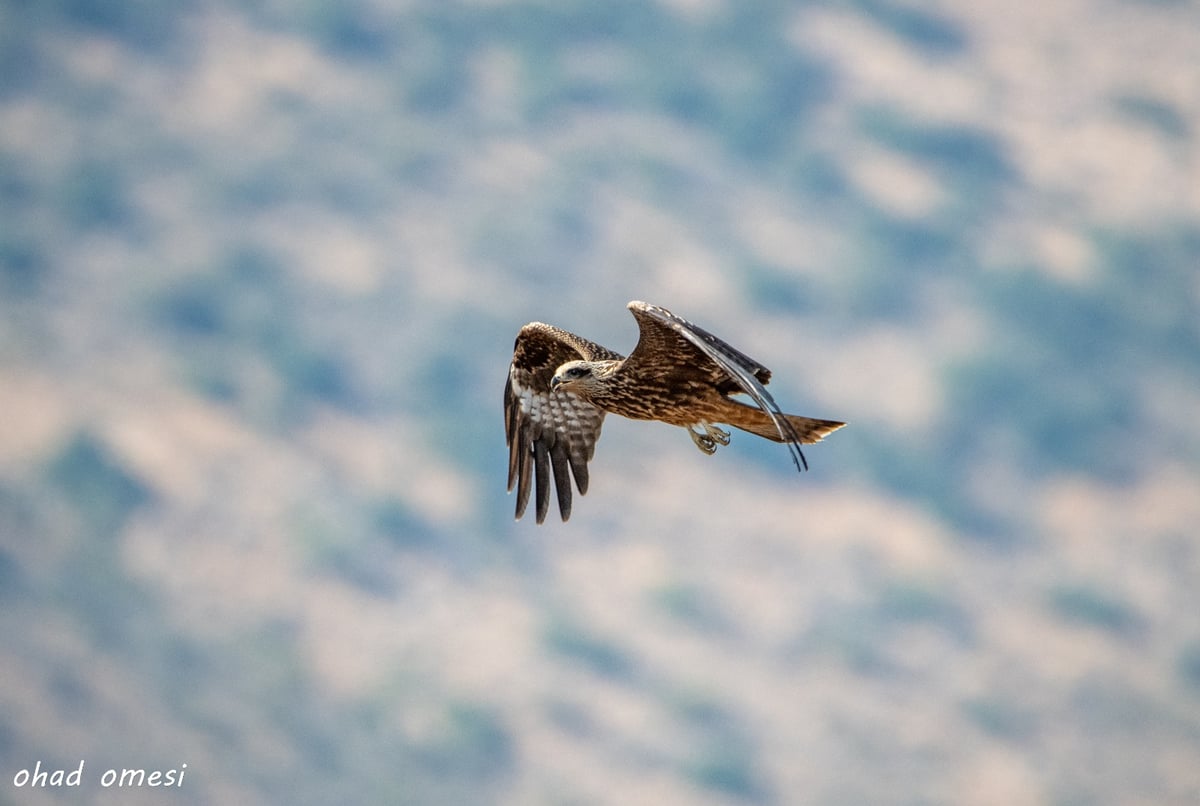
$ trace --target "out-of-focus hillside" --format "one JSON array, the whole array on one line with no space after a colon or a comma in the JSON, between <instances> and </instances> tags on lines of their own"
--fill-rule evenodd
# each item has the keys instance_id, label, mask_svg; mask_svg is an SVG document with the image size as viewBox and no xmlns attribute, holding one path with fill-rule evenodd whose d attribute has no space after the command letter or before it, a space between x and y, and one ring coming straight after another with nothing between
<instances>
[{"instance_id":1,"label":"out-of-focus hillside","mask_svg":"<svg viewBox=\"0 0 1200 806\"><path fill-rule=\"evenodd\" d=\"M1200 800L1200 243L1200 15L1194 3L1076 0L1016 10L1009 4L643 2L473 3L107 3L75 1L0 5L0 760L0 803L1011 804L1192 804ZM625 352L637 336L624 304L635 297L671 307L773 368L773 394L789 410L852 423L808 455L813 470L797 478L782 447L742 435L707 459L676 428L610 419L570 524L512 522L499 402L513 336L526 320L548 320ZM168 790L102 788L106 768L181 769L186 781ZM13 781L31 767L71 769L87 761L78 789L35 793Z\"/></svg>"}]
</instances>

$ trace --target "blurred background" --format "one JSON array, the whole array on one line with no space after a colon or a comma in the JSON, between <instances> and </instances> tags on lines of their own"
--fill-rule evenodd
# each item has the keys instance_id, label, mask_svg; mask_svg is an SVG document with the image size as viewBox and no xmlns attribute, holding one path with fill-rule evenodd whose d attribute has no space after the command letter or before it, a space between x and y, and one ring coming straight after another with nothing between
<instances>
[{"instance_id":1,"label":"blurred background","mask_svg":"<svg viewBox=\"0 0 1200 806\"><path fill-rule=\"evenodd\" d=\"M0 25L0 803L729 804L1197 804L1200 790L1200 6L1183 0L921 3L906 0L511 2L2 0ZM543 319L627 353L637 339L628 299L657 302L718 334L774 370L773 393L785 410L852 424L807 453L812 470L798 477L784 448L740 433L714 457L702 457L680 429L610 418L570 524L512 522L500 402L514 335L523 322ZM187 779L172 790L104 790L105 768L180 769ZM85 778L74 792L14 787L20 769L77 767Z\"/></svg>"}]
</instances>

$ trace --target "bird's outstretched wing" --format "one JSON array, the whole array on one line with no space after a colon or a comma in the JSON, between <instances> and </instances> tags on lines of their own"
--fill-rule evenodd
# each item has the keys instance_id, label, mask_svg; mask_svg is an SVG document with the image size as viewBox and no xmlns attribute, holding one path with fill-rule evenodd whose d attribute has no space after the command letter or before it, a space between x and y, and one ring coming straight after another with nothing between
<instances>
[{"instance_id":1,"label":"bird's outstretched wing","mask_svg":"<svg viewBox=\"0 0 1200 806\"><path fill-rule=\"evenodd\" d=\"M564 522L569 518L572 502L571 476L581 495L586 493L588 485L587 462L592 458L595 444L600 435L604 411L564 389L551 393L550 381L559 365L572 360L620 360L622 356L566 331L537 321L523 326L517 336L504 394L506 439L509 450L508 491L517 490L515 518L523 517L532 490L536 487L535 509L537 523L543 523L549 507L550 475L552 470L560 514Z\"/></svg>"},{"instance_id":2,"label":"bird's outstretched wing","mask_svg":"<svg viewBox=\"0 0 1200 806\"><path fill-rule=\"evenodd\" d=\"M655 372L662 365L688 365L696 372L705 373L726 394L741 391L750 396L760 409L768 415L778 430L781 440L787 444L797 469L807 470L807 462L800 448L801 438L765 387L771 371L712 334L663 308L640 301L632 301L628 305L639 325L640 335L638 343L623 368L626 373Z\"/></svg>"}]
</instances>

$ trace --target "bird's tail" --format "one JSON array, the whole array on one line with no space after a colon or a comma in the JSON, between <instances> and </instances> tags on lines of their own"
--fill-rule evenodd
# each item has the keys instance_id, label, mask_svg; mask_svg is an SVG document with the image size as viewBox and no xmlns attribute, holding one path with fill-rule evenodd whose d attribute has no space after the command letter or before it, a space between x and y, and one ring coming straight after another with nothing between
<instances>
[{"instance_id":1,"label":"bird's tail","mask_svg":"<svg viewBox=\"0 0 1200 806\"><path fill-rule=\"evenodd\" d=\"M760 409L731 400L727 417L722 421L739 429L776 442L789 442L789 438L781 436L779 428L768 414ZM819 442L827 435L843 427L847 423L785 414L784 416L793 429L801 444L811 444Z\"/></svg>"}]
</instances>

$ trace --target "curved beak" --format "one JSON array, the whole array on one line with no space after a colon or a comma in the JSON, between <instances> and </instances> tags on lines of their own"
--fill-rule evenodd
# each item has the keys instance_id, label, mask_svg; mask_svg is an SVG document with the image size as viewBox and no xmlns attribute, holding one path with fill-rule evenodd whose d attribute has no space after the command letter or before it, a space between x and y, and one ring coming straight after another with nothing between
<instances>
[{"instance_id":1,"label":"curved beak","mask_svg":"<svg viewBox=\"0 0 1200 806\"><path fill-rule=\"evenodd\" d=\"M565 381L561 376L556 374L551 378L550 383L550 388L553 393L559 385Z\"/></svg>"}]
</instances>

